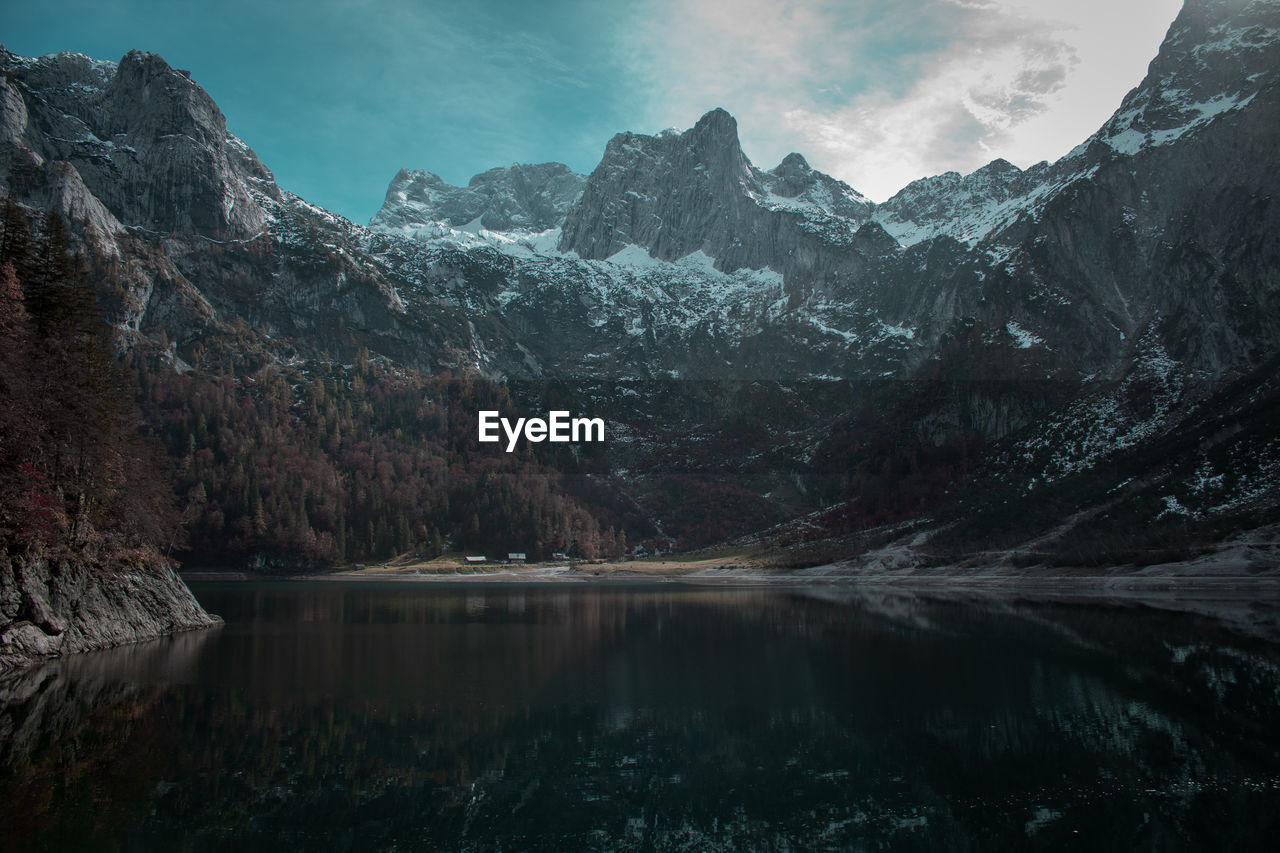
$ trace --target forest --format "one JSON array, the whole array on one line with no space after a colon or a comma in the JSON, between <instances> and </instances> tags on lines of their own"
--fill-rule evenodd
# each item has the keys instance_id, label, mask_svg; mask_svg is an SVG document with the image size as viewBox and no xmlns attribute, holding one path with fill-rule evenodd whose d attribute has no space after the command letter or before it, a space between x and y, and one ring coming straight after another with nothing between
<instances>
[{"instance_id":1,"label":"forest","mask_svg":"<svg viewBox=\"0 0 1280 853\"><path fill-rule=\"evenodd\" d=\"M715 545L761 531L820 505L828 509L797 529L784 525L765 539L781 546L894 522L944 504L984 457L980 442L966 435L936 445L909 428L917 391L896 383L869 389L834 383L800 389L808 415L772 402L777 388L700 383L617 384L500 382L454 369L429 374L355 347L348 359L279 345L238 317L224 318L216 328L185 330L181 347L163 331L126 338L119 319L123 288L117 264L88 245L77 255L66 224L53 213L34 224L24 208L5 201L0 259L3 287L0 395L0 533L7 549L91 549L104 562L173 559L190 566L241 567L264 572L302 572L409 556L428 559L453 550L496 556L517 550L538 561L560 551L585 560L622 556L632 545L669 550ZM517 417L559 409L600 411L627 419L633 444L520 442L515 452L477 440L478 412L494 409ZM755 412L787 417L789 433L817 442L811 464L763 450L771 445ZM768 496L783 475L800 489L789 503ZM846 407L817 437L813 424Z\"/></svg>"},{"instance_id":2,"label":"forest","mask_svg":"<svg viewBox=\"0 0 1280 853\"><path fill-rule=\"evenodd\" d=\"M0 533L7 549L91 549L100 563L178 558L190 564L248 565L263 571L307 570L406 555L433 557L448 549L488 552L523 551L535 560L560 550L585 560L619 555L626 550L626 534L598 521L568 490L568 483L590 491L594 474L569 448L529 447L513 454L475 443L477 410L514 407L502 385L483 379L400 369L362 351L353 364L261 358L254 370L238 374L232 365L215 374L173 363L166 340L136 345L118 354L105 316L110 288L95 287L104 272L71 251L66 225L53 213L32 230L21 207L6 202L0 251L3 290L0 294ZM244 347L254 347L253 334L238 323Z\"/></svg>"},{"instance_id":3,"label":"forest","mask_svg":"<svg viewBox=\"0 0 1280 853\"><path fill-rule=\"evenodd\" d=\"M155 563L173 546L179 518L156 447L140 434L136 407L125 386L86 266L71 252L65 225L54 213L47 216L34 237L20 207L5 203L0 250L0 542L9 554L40 549L50 554L87 553L98 565Z\"/></svg>"}]
</instances>

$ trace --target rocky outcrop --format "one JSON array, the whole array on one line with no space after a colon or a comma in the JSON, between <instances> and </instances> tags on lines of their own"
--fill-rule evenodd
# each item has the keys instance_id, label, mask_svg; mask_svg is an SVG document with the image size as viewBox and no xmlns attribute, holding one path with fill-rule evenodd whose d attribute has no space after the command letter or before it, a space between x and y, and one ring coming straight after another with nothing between
<instances>
[{"instance_id":1,"label":"rocky outcrop","mask_svg":"<svg viewBox=\"0 0 1280 853\"><path fill-rule=\"evenodd\" d=\"M810 206L815 209L848 219L856 225L866 221L874 209L874 205L846 183L812 168L801 154L793 152L785 157L777 167L766 173L755 172L755 177L769 194L764 203L785 207L789 205Z\"/></svg>"},{"instance_id":2,"label":"rocky outcrop","mask_svg":"<svg viewBox=\"0 0 1280 853\"><path fill-rule=\"evenodd\" d=\"M10 144L0 165L6 167L0 178L14 196L24 200L43 194L53 164L70 164L88 189L121 223L163 233L191 234L220 239L245 239L261 233L270 218L264 203L281 198L271 174L246 145L227 131L225 118L208 94L183 71L172 68L157 55L132 50L117 63L93 60L79 54L62 53L29 60L0 50L0 67L7 81L0 95L0 133Z\"/></svg>"},{"instance_id":3,"label":"rocky outcrop","mask_svg":"<svg viewBox=\"0 0 1280 853\"><path fill-rule=\"evenodd\" d=\"M856 233L873 209L871 204L845 184L811 169L800 155L791 155L770 173L756 169L741 151L735 118L721 108L704 115L693 128L680 134L670 130L654 136L624 133L610 140L600 163L590 176L580 202L568 213L559 248L589 259L606 259L630 245L641 247L656 259L674 261L699 252L711 257L719 271L769 268L801 283L829 278L832 272L848 263Z\"/></svg>"},{"instance_id":4,"label":"rocky outcrop","mask_svg":"<svg viewBox=\"0 0 1280 853\"><path fill-rule=\"evenodd\" d=\"M979 248L1006 258L1027 297L1023 307L1042 314L1041 327L1075 325L1077 344L1094 350L1093 363L1115 365L1132 356L1135 341L1153 335L1182 372L1212 380L1258 367L1275 352L1280 338L1280 294L1274 273L1280 260L1280 174L1275 170L1276 130L1280 121L1280 3L1202 0L1185 4L1141 84L1128 94L1115 115L1096 133L1047 171L1046 184L1026 197L1019 215L985 237Z\"/></svg>"},{"instance_id":5,"label":"rocky outcrop","mask_svg":"<svg viewBox=\"0 0 1280 853\"><path fill-rule=\"evenodd\" d=\"M431 172L402 169L392 181L382 207L370 222L371 226L381 231L410 234L424 226L440 223L459 228L474 223L487 230L538 232L561 226L568 210L581 194L586 179L559 162L533 165L514 164L508 167L496 168L474 176L466 187L455 187Z\"/></svg>"},{"instance_id":6,"label":"rocky outcrop","mask_svg":"<svg viewBox=\"0 0 1280 853\"><path fill-rule=\"evenodd\" d=\"M1020 205L1031 191L1043 185L1049 163L1040 163L1025 171L1002 159L998 159L965 176L953 171L913 181L888 200L876 206L874 218L903 245L910 245L939 236L948 236L963 242L975 242L988 234L1001 220L1001 215L1011 211L1020 213Z\"/></svg>"},{"instance_id":7,"label":"rocky outcrop","mask_svg":"<svg viewBox=\"0 0 1280 853\"><path fill-rule=\"evenodd\" d=\"M546 246L528 243L514 253L508 241L408 227L425 218L463 226L481 214L479 203L455 207L446 184L425 173L401 173L373 227L393 235L454 241L495 284L450 284L448 298L497 318L522 341L517 351L506 333L476 343L477 356L504 374L542 374L711 377L924 375L929 378L1118 377L1130 368L1136 341L1153 331L1173 358L1212 377L1257 365L1280 337L1272 278L1276 225L1274 155L1277 4L1196 0L1180 14L1147 77L1099 132L1059 162L1023 169L999 159L968 175L952 173L920 179L878 207L792 153L770 172L755 168L742 152L733 116L713 109L688 131L616 135L565 218L558 249L571 257L551 259ZM398 259L387 271L416 276L432 298L444 296L433 273L444 255L422 251L424 275ZM515 259L490 263L491 246ZM407 198L415 192L424 198L419 216Z\"/></svg>"},{"instance_id":8,"label":"rocky outcrop","mask_svg":"<svg viewBox=\"0 0 1280 853\"><path fill-rule=\"evenodd\" d=\"M222 620L206 613L177 574L167 567L111 570L81 560L2 556L0 560L0 670L27 665L46 658L122 645L178 632L218 625Z\"/></svg>"}]
</instances>

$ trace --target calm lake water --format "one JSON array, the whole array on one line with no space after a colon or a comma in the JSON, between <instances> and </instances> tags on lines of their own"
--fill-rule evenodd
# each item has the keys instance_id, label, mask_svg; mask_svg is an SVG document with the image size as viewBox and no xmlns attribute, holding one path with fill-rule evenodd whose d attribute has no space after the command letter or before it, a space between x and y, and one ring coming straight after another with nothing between
<instances>
[{"instance_id":1,"label":"calm lake water","mask_svg":"<svg viewBox=\"0 0 1280 853\"><path fill-rule=\"evenodd\" d=\"M82 850L660 850L1273 849L1280 834L1280 655L1273 606L1225 606L1229 620L1129 605L937 599L836 589L700 588L666 584L623 586L314 583L192 584L200 600L228 623L220 629L59 661L0 683L0 848Z\"/></svg>"}]
</instances>

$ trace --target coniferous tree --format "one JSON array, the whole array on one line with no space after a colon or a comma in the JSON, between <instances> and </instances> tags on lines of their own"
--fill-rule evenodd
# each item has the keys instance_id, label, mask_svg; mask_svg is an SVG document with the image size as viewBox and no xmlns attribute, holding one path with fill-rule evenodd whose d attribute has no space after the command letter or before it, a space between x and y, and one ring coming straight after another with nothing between
<instances>
[{"instance_id":1,"label":"coniferous tree","mask_svg":"<svg viewBox=\"0 0 1280 853\"><path fill-rule=\"evenodd\" d=\"M6 255L0 271L0 356L4 361L4 378L0 385L0 419L5 438L0 443L0 480L4 486L3 531L5 549L47 547L78 549L93 545L100 557L155 554L170 531L172 491L154 469L154 450L138 435L136 409L122 387L86 268L71 251L64 222L50 212L37 239L24 232L25 217L10 199L2 210L4 238L0 248ZM25 265L25 277L15 260Z\"/></svg>"},{"instance_id":2,"label":"coniferous tree","mask_svg":"<svg viewBox=\"0 0 1280 853\"><path fill-rule=\"evenodd\" d=\"M19 281L30 279L32 271L34 249L32 236L26 215L20 206L7 196L0 207L0 263L6 262L12 265Z\"/></svg>"}]
</instances>

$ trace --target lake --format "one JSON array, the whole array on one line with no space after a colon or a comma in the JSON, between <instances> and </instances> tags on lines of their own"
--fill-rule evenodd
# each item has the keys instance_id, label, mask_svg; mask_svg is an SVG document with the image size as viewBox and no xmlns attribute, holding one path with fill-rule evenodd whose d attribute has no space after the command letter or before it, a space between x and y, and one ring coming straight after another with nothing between
<instances>
[{"instance_id":1,"label":"lake","mask_svg":"<svg viewBox=\"0 0 1280 853\"><path fill-rule=\"evenodd\" d=\"M1273 849L1280 832L1280 652L1275 605L1225 600L1171 611L1134 602L1059 601L1036 603L973 594L925 595L846 588L699 587L677 584L630 585L353 583L321 582L192 583L193 592L226 626L51 663L0 682L0 825L7 850L658 850Z\"/></svg>"}]
</instances>

